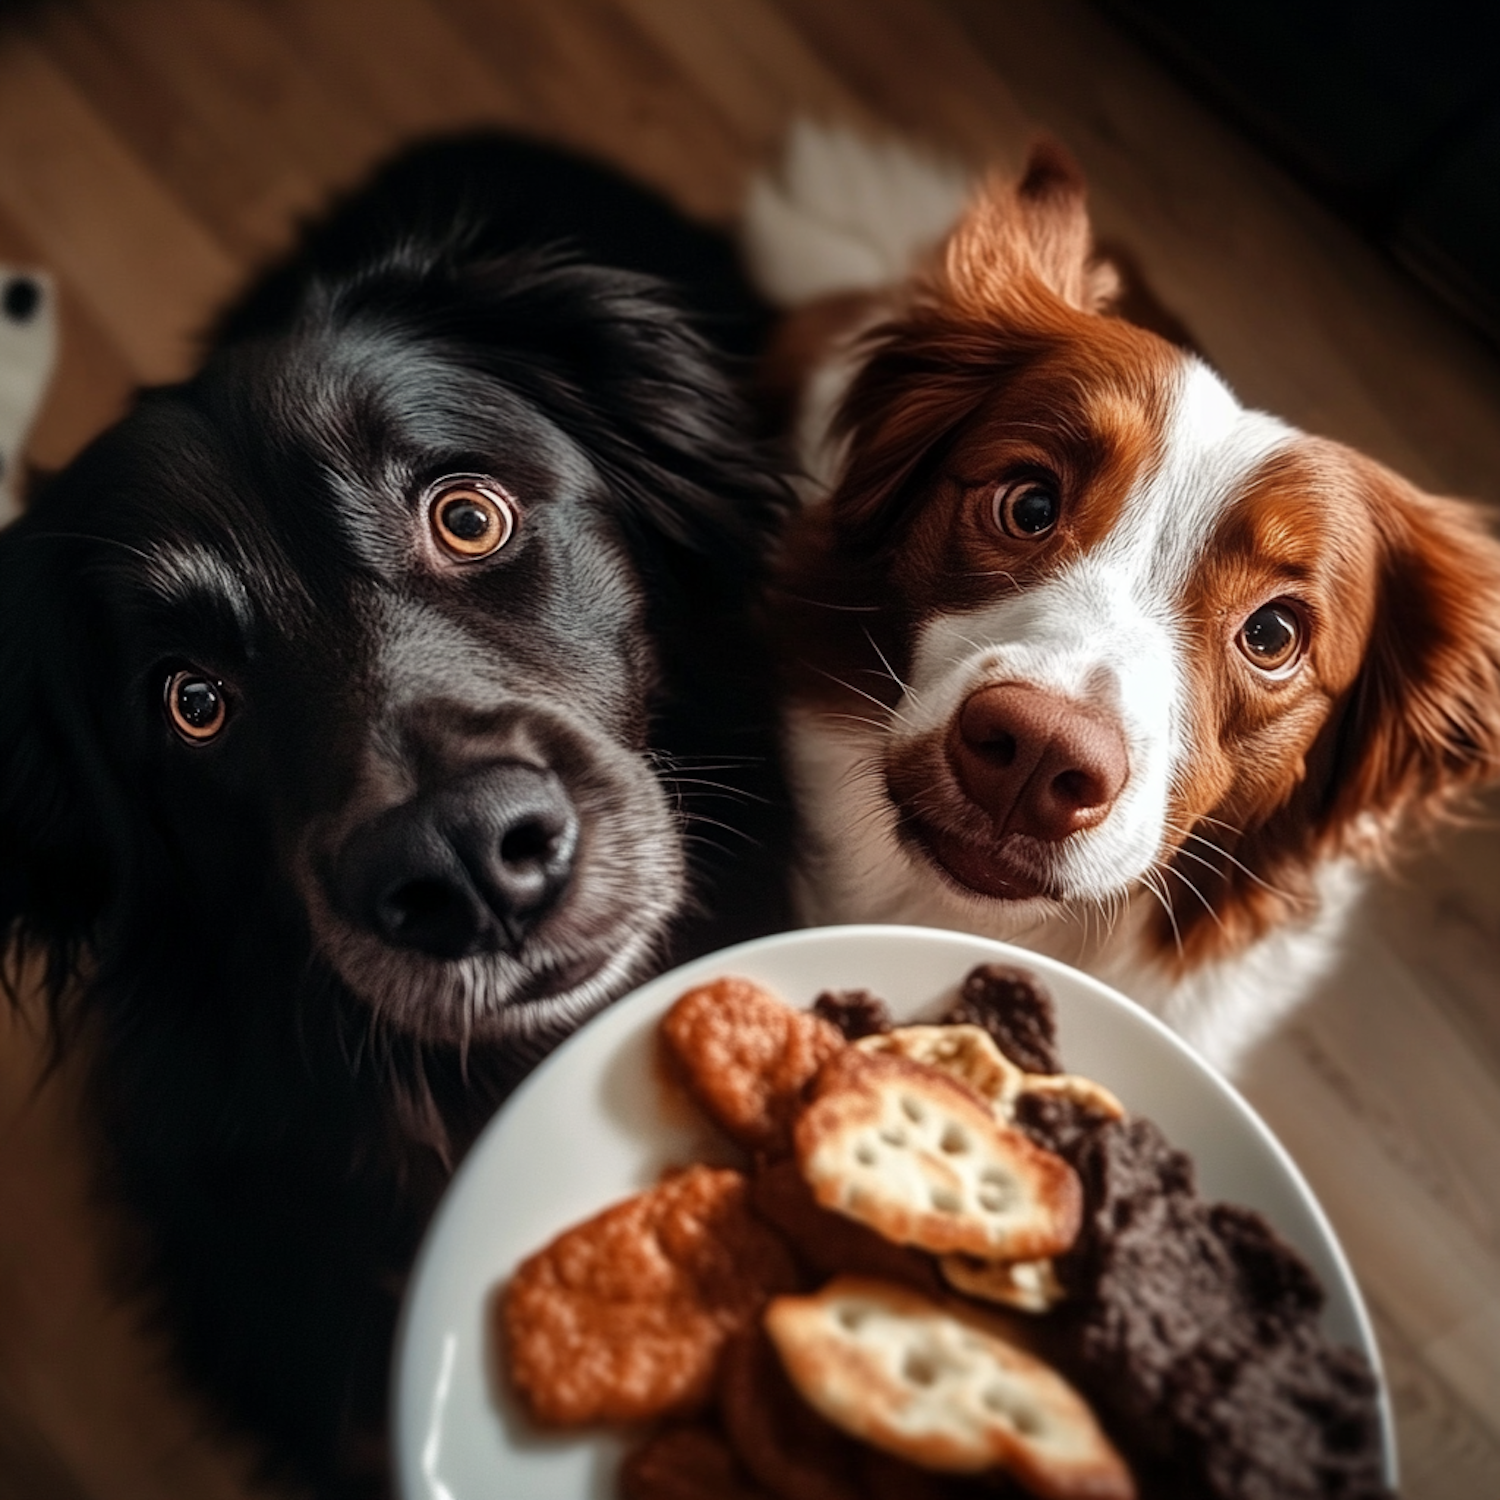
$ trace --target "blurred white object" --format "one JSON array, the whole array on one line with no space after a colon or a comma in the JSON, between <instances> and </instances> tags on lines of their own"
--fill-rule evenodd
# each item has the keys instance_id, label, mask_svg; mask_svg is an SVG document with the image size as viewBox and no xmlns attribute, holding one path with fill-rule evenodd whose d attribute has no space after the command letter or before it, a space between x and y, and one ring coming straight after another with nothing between
<instances>
[{"instance_id":1,"label":"blurred white object","mask_svg":"<svg viewBox=\"0 0 1500 1500\"><path fill-rule=\"evenodd\" d=\"M51 377L56 357L57 331L55 283L47 273L0 265L0 526L13 519L18 512L23 447Z\"/></svg>"},{"instance_id":2,"label":"blurred white object","mask_svg":"<svg viewBox=\"0 0 1500 1500\"><path fill-rule=\"evenodd\" d=\"M918 260L942 241L959 217L973 187L972 175L963 167L896 140L872 141L847 128L799 120L792 125L783 159L776 172L759 175L750 184L742 228L742 246L753 280L774 305L789 309L833 294L881 290L905 280Z\"/></svg>"}]
</instances>

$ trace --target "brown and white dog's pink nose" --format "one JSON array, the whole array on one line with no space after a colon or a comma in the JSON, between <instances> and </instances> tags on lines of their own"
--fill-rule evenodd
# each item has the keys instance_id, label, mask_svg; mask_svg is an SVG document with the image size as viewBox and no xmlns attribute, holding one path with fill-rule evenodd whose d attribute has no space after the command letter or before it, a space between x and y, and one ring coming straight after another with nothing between
<instances>
[{"instance_id":1,"label":"brown and white dog's pink nose","mask_svg":"<svg viewBox=\"0 0 1500 1500\"><path fill-rule=\"evenodd\" d=\"M967 795L992 818L995 834L1022 833L1045 842L1057 842L1103 821L1124 786L1129 763L1121 727L1110 715L1083 706L1055 692L1019 683L1004 683L976 690L964 703L949 727L948 754L958 781Z\"/></svg>"}]
</instances>

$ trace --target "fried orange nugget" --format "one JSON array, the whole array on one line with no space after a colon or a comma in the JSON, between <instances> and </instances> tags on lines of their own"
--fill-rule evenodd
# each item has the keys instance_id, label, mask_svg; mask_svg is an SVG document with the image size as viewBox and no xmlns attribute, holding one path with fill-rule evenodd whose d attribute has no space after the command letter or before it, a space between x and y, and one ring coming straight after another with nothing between
<instances>
[{"instance_id":1,"label":"fried orange nugget","mask_svg":"<svg viewBox=\"0 0 1500 1500\"><path fill-rule=\"evenodd\" d=\"M827 1060L848 1045L836 1027L809 1012L795 1010L749 980L727 976L687 992L673 1006L662 1022L662 1042L695 1099L717 1124L742 1144L754 1150L778 1154L789 1148L790 1121L801 1103L802 1090Z\"/></svg>"},{"instance_id":2,"label":"fried orange nugget","mask_svg":"<svg viewBox=\"0 0 1500 1500\"><path fill-rule=\"evenodd\" d=\"M750 1211L747 1180L740 1172L695 1165L564 1233L520 1266L501 1299L500 1314L514 1387L536 1422L553 1427L691 1414L707 1404L721 1347L728 1336L752 1323L769 1297L799 1284L793 1260L779 1236Z\"/></svg>"}]
</instances>

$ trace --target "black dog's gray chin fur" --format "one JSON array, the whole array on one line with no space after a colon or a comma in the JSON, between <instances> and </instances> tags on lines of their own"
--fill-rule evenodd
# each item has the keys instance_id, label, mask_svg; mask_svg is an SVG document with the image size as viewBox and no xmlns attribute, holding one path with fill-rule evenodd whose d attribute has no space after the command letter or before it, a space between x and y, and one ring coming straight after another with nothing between
<instances>
[{"instance_id":1,"label":"black dog's gray chin fur","mask_svg":"<svg viewBox=\"0 0 1500 1500\"><path fill-rule=\"evenodd\" d=\"M445 960L393 947L334 913L318 880L305 875L300 881L316 943L341 979L383 1025L423 1042L466 1047L473 1043L524 1042L568 1032L621 992L663 957L667 930L684 897L685 869L677 822L654 780L646 779L631 787L630 804L614 821L597 822L585 835L586 860L574 872L558 905L512 952L483 953Z\"/></svg>"},{"instance_id":2,"label":"black dog's gray chin fur","mask_svg":"<svg viewBox=\"0 0 1500 1500\"><path fill-rule=\"evenodd\" d=\"M646 972L660 955L666 925L677 908L673 899L643 913L643 920L603 940L568 949L538 940L525 944L518 955L478 955L443 961L390 950L372 954L369 939L352 931L330 933L322 942L326 955L350 989L372 1008L378 1022L426 1043L461 1046L505 1042L524 1043L570 1031ZM555 988L559 973L569 976L563 988ZM585 978L576 978L580 966L588 969Z\"/></svg>"}]
</instances>

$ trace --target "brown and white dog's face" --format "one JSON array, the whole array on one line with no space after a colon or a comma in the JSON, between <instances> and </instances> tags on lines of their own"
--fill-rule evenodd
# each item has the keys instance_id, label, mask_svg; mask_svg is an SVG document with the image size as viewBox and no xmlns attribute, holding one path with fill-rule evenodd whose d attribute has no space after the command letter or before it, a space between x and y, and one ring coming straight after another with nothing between
<instances>
[{"instance_id":1,"label":"brown and white dog's face","mask_svg":"<svg viewBox=\"0 0 1500 1500\"><path fill-rule=\"evenodd\" d=\"M915 917L1017 933L1060 907L1110 909L1143 883L1157 888L1184 958L1215 956L1292 912L1315 860L1347 850L1410 803L1426 801L1494 769L1500 698L1500 552L1457 504L1429 499L1364 457L1243 407L1203 362L1143 330L1094 310L1104 276L1090 263L1081 187L1069 164L1043 149L1020 188L990 188L947 242L943 263L872 336L839 420L848 456L829 503L807 518L790 551L788 597L799 601L791 754L832 902L824 914Z\"/></svg>"}]
</instances>

